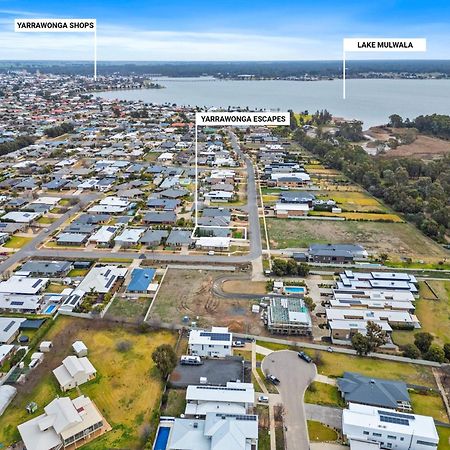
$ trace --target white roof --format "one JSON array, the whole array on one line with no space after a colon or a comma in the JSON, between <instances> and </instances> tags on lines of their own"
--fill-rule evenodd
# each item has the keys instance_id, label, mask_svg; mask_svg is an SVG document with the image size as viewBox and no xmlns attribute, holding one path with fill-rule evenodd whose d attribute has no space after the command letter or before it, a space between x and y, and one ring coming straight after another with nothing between
<instances>
[{"instance_id":1,"label":"white roof","mask_svg":"<svg viewBox=\"0 0 450 450\"><path fill-rule=\"evenodd\" d=\"M199 237L196 241L196 246L199 247L208 247L223 248L227 249L230 245L231 239L227 237Z\"/></svg>"},{"instance_id":2,"label":"white roof","mask_svg":"<svg viewBox=\"0 0 450 450\"><path fill-rule=\"evenodd\" d=\"M0 386L0 416L1 416L8 406L16 394L18 390L14 387L10 385L5 384Z\"/></svg>"},{"instance_id":3,"label":"white roof","mask_svg":"<svg viewBox=\"0 0 450 450\"><path fill-rule=\"evenodd\" d=\"M123 207L127 207L130 203L130 201L122 199L123 198L112 196L102 199L99 203L100 205L117 206Z\"/></svg>"},{"instance_id":4,"label":"white roof","mask_svg":"<svg viewBox=\"0 0 450 450\"><path fill-rule=\"evenodd\" d=\"M0 317L0 343L5 343L9 341L11 337L15 335L19 329L22 322L27 319L21 318Z\"/></svg>"},{"instance_id":5,"label":"white roof","mask_svg":"<svg viewBox=\"0 0 450 450\"><path fill-rule=\"evenodd\" d=\"M326 308L326 315L328 320L343 319L356 319L368 321L376 321L385 320L395 322L402 322L406 324L418 323L417 318L406 311L390 310L376 310L349 308L351 309L335 308Z\"/></svg>"},{"instance_id":6,"label":"white roof","mask_svg":"<svg viewBox=\"0 0 450 450\"><path fill-rule=\"evenodd\" d=\"M329 320L328 324L331 329L346 330L358 330L361 334L365 335L367 331L367 320L339 319L332 319L334 320ZM392 331L392 329L387 321L373 320L372 321L381 327L385 331Z\"/></svg>"},{"instance_id":7,"label":"white roof","mask_svg":"<svg viewBox=\"0 0 450 450\"><path fill-rule=\"evenodd\" d=\"M62 199L59 197L46 196L44 197L40 197L32 202L32 204L38 204L55 205Z\"/></svg>"},{"instance_id":8,"label":"white roof","mask_svg":"<svg viewBox=\"0 0 450 450\"><path fill-rule=\"evenodd\" d=\"M0 310L4 309L13 311L16 310L31 310L35 311L39 309L41 302L42 296L38 295L28 295L16 294L0 293Z\"/></svg>"},{"instance_id":9,"label":"white roof","mask_svg":"<svg viewBox=\"0 0 450 450\"><path fill-rule=\"evenodd\" d=\"M273 180L277 180L280 178L299 178L304 181L309 181L310 177L307 173L303 172L296 172L286 173L280 172L282 173L272 173L271 175L271 179Z\"/></svg>"},{"instance_id":10,"label":"white roof","mask_svg":"<svg viewBox=\"0 0 450 450\"><path fill-rule=\"evenodd\" d=\"M41 216L41 213L28 212L12 211L2 216L2 220L7 220L18 223L29 223L35 220Z\"/></svg>"},{"instance_id":11,"label":"white roof","mask_svg":"<svg viewBox=\"0 0 450 450\"><path fill-rule=\"evenodd\" d=\"M309 211L309 205L305 203L306 204L300 203L277 203L275 206L275 210L278 211L289 211L287 210L296 211Z\"/></svg>"},{"instance_id":12,"label":"white roof","mask_svg":"<svg viewBox=\"0 0 450 450\"><path fill-rule=\"evenodd\" d=\"M89 398L84 396L81 396L73 400L68 397L56 398L44 408L44 414L38 416L18 426L19 432L27 450L49 450L62 444L62 440L75 435L77 433L102 420L102 417Z\"/></svg>"},{"instance_id":13,"label":"white roof","mask_svg":"<svg viewBox=\"0 0 450 450\"><path fill-rule=\"evenodd\" d=\"M83 341L75 341L72 345L72 347L75 352L79 352L82 351L87 350L87 348Z\"/></svg>"},{"instance_id":14,"label":"white roof","mask_svg":"<svg viewBox=\"0 0 450 450\"><path fill-rule=\"evenodd\" d=\"M398 413L390 409L376 407L353 403L349 403L348 409L344 410L342 419L344 435L348 426L360 427L369 430L376 430L381 429L385 432L389 432L413 435L418 438L437 443L440 440L432 417L422 415ZM394 421L383 421L380 419L383 415L393 417ZM398 419L404 419L400 425L395 419L396 415Z\"/></svg>"},{"instance_id":15,"label":"white roof","mask_svg":"<svg viewBox=\"0 0 450 450\"><path fill-rule=\"evenodd\" d=\"M232 333L228 332L228 328L212 327L211 331L201 330L199 329L191 330L189 336L189 345L231 345L232 341Z\"/></svg>"},{"instance_id":16,"label":"white roof","mask_svg":"<svg viewBox=\"0 0 450 450\"><path fill-rule=\"evenodd\" d=\"M45 287L49 280L48 278L36 278L19 276L13 275L7 280L0 283L0 293L16 294L20 294L35 295L41 291Z\"/></svg>"},{"instance_id":17,"label":"white roof","mask_svg":"<svg viewBox=\"0 0 450 450\"><path fill-rule=\"evenodd\" d=\"M145 228L127 228L118 236L114 239L117 242L121 242L136 243L138 242L140 238L146 230Z\"/></svg>"},{"instance_id":18,"label":"white roof","mask_svg":"<svg viewBox=\"0 0 450 450\"><path fill-rule=\"evenodd\" d=\"M10 352L14 349L14 345L6 344L0 344L0 360L1 360L7 356L8 356Z\"/></svg>"},{"instance_id":19,"label":"white roof","mask_svg":"<svg viewBox=\"0 0 450 450\"><path fill-rule=\"evenodd\" d=\"M107 293L111 289L118 277L124 277L129 269L111 265L101 267L99 266L92 268L82 281L78 287L78 290L90 293L91 289L99 293Z\"/></svg>"},{"instance_id":20,"label":"white roof","mask_svg":"<svg viewBox=\"0 0 450 450\"><path fill-rule=\"evenodd\" d=\"M207 402L220 402L246 404L253 404L254 400L254 388L252 383L246 383L228 382L226 386L193 385L189 385L187 389L186 396L186 401Z\"/></svg>"},{"instance_id":21,"label":"white roof","mask_svg":"<svg viewBox=\"0 0 450 450\"><path fill-rule=\"evenodd\" d=\"M124 212L127 208L125 206L111 205L95 205L87 210L89 211L87 212L96 213L113 213L111 214Z\"/></svg>"},{"instance_id":22,"label":"white roof","mask_svg":"<svg viewBox=\"0 0 450 450\"><path fill-rule=\"evenodd\" d=\"M83 374L88 377L93 375L97 372L94 367L91 363L87 357L78 358L74 355L70 355L63 360L62 365L53 370L53 372L57 380L61 387L65 386L72 382L79 374Z\"/></svg>"},{"instance_id":23,"label":"white roof","mask_svg":"<svg viewBox=\"0 0 450 450\"><path fill-rule=\"evenodd\" d=\"M121 227L115 226L103 226L95 232L88 240L94 242L106 243L110 241L120 228Z\"/></svg>"}]
</instances>

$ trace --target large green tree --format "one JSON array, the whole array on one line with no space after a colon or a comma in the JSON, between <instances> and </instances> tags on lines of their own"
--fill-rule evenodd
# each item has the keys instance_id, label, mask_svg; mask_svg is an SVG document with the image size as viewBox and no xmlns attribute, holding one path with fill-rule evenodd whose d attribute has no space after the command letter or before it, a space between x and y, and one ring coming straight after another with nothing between
<instances>
[{"instance_id":1,"label":"large green tree","mask_svg":"<svg viewBox=\"0 0 450 450\"><path fill-rule=\"evenodd\" d=\"M177 363L177 356L172 346L166 344L162 344L155 349L152 354L152 358L161 375L162 379L166 379L174 369Z\"/></svg>"}]
</instances>

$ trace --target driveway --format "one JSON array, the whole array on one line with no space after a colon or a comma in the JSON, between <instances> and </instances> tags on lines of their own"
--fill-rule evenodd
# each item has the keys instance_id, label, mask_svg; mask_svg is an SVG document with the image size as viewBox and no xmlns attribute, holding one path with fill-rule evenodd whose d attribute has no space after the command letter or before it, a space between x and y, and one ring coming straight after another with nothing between
<instances>
[{"instance_id":1,"label":"driveway","mask_svg":"<svg viewBox=\"0 0 450 450\"><path fill-rule=\"evenodd\" d=\"M262 366L264 373L270 373L280 379L280 383L278 387L284 408L284 424L287 429L285 436L287 450L309 450L309 443L303 399L305 390L313 380L317 372L314 364L309 364L305 362L298 357L296 352L288 350L283 350L272 353L263 359Z\"/></svg>"}]
</instances>

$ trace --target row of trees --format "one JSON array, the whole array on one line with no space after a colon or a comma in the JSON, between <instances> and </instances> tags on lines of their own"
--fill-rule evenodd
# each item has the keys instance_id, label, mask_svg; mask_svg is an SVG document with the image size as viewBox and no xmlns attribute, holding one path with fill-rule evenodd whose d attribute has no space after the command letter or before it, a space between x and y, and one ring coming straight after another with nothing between
<instances>
[{"instance_id":1,"label":"row of trees","mask_svg":"<svg viewBox=\"0 0 450 450\"><path fill-rule=\"evenodd\" d=\"M428 360L442 363L446 361L450 361L450 343L447 343L442 346L434 343L433 344L434 336L427 332L419 332L414 335L414 343L404 345L402 348L404 356L414 359L423 358Z\"/></svg>"},{"instance_id":2,"label":"row of trees","mask_svg":"<svg viewBox=\"0 0 450 450\"><path fill-rule=\"evenodd\" d=\"M272 265L272 269L273 273L277 276L295 276L306 277L309 273L309 268L308 264L304 263L298 263L291 259L287 260L283 259L275 259Z\"/></svg>"},{"instance_id":3,"label":"row of trees","mask_svg":"<svg viewBox=\"0 0 450 450\"><path fill-rule=\"evenodd\" d=\"M426 115L421 115L412 120L407 118L404 120L399 114L394 114L389 117L389 126L396 128L416 128L421 133L441 138L446 140L450 139L450 116L438 114Z\"/></svg>"},{"instance_id":4,"label":"row of trees","mask_svg":"<svg viewBox=\"0 0 450 450\"><path fill-rule=\"evenodd\" d=\"M74 129L74 125L71 123L65 122L61 124L51 127L45 129L45 135L51 138L54 138L62 135L68 133L72 133Z\"/></svg>"},{"instance_id":5,"label":"row of trees","mask_svg":"<svg viewBox=\"0 0 450 450\"><path fill-rule=\"evenodd\" d=\"M20 136L13 140L0 143L0 156L8 154L26 147L34 143L36 138L32 136Z\"/></svg>"},{"instance_id":6,"label":"row of trees","mask_svg":"<svg viewBox=\"0 0 450 450\"><path fill-rule=\"evenodd\" d=\"M339 138L338 143L330 141L326 135L322 138L310 138L299 128L294 133L294 139L309 151L323 160L326 165L341 171L349 178L361 185L373 195L381 199L398 211L405 214L406 218L414 223L423 232L430 237L438 241L444 241L444 237L450 228L450 207L447 202L450 195L450 155L446 155L440 159L427 162L418 159L402 158L385 159L373 157L367 154L362 147L352 144L345 139Z\"/></svg>"}]
</instances>

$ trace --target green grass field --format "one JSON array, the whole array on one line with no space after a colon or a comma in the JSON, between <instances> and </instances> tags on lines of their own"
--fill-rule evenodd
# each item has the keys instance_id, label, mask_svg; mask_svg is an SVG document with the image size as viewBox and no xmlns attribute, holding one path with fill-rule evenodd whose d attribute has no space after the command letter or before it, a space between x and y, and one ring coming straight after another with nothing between
<instances>
[{"instance_id":1,"label":"green grass field","mask_svg":"<svg viewBox=\"0 0 450 450\"><path fill-rule=\"evenodd\" d=\"M435 342L441 345L450 341L450 281L429 280L428 283L437 295L437 300L426 284L422 282L419 283L420 295L420 299L416 301L416 314L421 324L421 331L426 331L431 333L435 338ZM404 331L396 330L393 334L393 340L398 345L403 345L414 342L414 331Z\"/></svg>"},{"instance_id":2,"label":"green grass field","mask_svg":"<svg viewBox=\"0 0 450 450\"><path fill-rule=\"evenodd\" d=\"M143 448L142 435L160 401L162 393L162 382L151 358L152 350L162 343L175 345L176 335L167 331L140 334L130 327L123 327L119 325L65 317L60 317L44 338L54 342L52 353L47 355L42 365L35 370L44 371L44 376L38 378L35 388L29 390L29 384L20 387L17 395L10 406L0 418L0 444L7 446L18 439L17 425L37 415L42 414L42 408L58 395L61 395L51 370L58 365L65 356L71 353L71 344L77 339L83 340L89 349L89 359L97 370L97 378L78 389L93 400L113 429L101 437L83 447L90 450L118 449L122 448L135 449ZM27 413L24 407L32 400L38 402L39 408L32 416ZM116 344L121 341L131 342L131 349L125 352L117 351ZM75 389L69 393L71 397L77 396Z\"/></svg>"},{"instance_id":3,"label":"green grass field","mask_svg":"<svg viewBox=\"0 0 450 450\"><path fill-rule=\"evenodd\" d=\"M320 382L312 382L310 386L306 389L304 400L307 403L332 406L339 407L344 407L344 402L339 392L337 387L335 386Z\"/></svg>"},{"instance_id":4,"label":"green grass field","mask_svg":"<svg viewBox=\"0 0 450 450\"><path fill-rule=\"evenodd\" d=\"M186 401L186 389L168 389L165 394L163 400L163 406L161 410L161 415L166 416L179 417L185 411Z\"/></svg>"},{"instance_id":5,"label":"green grass field","mask_svg":"<svg viewBox=\"0 0 450 450\"><path fill-rule=\"evenodd\" d=\"M68 273L68 277L84 277L89 271L89 269L73 269Z\"/></svg>"},{"instance_id":6,"label":"green grass field","mask_svg":"<svg viewBox=\"0 0 450 450\"><path fill-rule=\"evenodd\" d=\"M410 392L410 395L412 407L415 414L424 415L428 415L439 421L448 423L449 419L447 415L444 403L441 396L437 393L433 392L430 392L426 394L415 392Z\"/></svg>"},{"instance_id":7,"label":"green grass field","mask_svg":"<svg viewBox=\"0 0 450 450\"><path fill-rule=\"evenodd\" d=\"M266 219L271 247L275 249L290 248L305 248L314 243L328 243L332 242L347 243L357 243L362 245L369 251L380 254L386 252L392 261L400 260L401 257L409 257L413 259L421 259L427 261L435 262L449 256L450 253L437 244L426 237L410 224L406 223L392 223L357 221L333 221L267 218Z\"/></svg>"},{"instance_id":8,"label":"green grass field","mask_svg":"<svg viewBox=\"0 0 450 450\"><path fill-rule=\"evenodd\" d=\"M144 318L150 304L152 300L148 297L140 297L136 299L132 298L125 298L117 296L109 308L107 314L111 316L131 319L135 319Z\"/></svg>"},{"instance_id":9,"label":"green grass field","mask_svg":"<svg viewBox=\"0 0 450 450\"><path fill-rule=\"evenodd\" d=\"M9 248L21 248L26 245L33 240L32 239L31 237L18 236L16 235L17 236L12 236L4 245L4 247Z\"/></svg>"},{"instance_id":10,"label":"green grass field","mask_svg":"<svg viewBox=\"0 0 450 450\"><path fill-rule=\"evenodd\" d=\"M440 440L439 441L438 450L448 450L450 447L450 428L446 428L438 425L437 429L439 436Z\"/></svg>"},{"instance_id":11,"label":"green grass field","mask_svg":"<svg viewBox=\"0 0 450 450\"><path fill-rule=\"evenodd\" d=\"M337 432L333 429L326 426L319 422L311 420L308 420L307 423L309 438L311 442L333 442L337 440L338 436Z\"/></svg>"}]
</instances>

